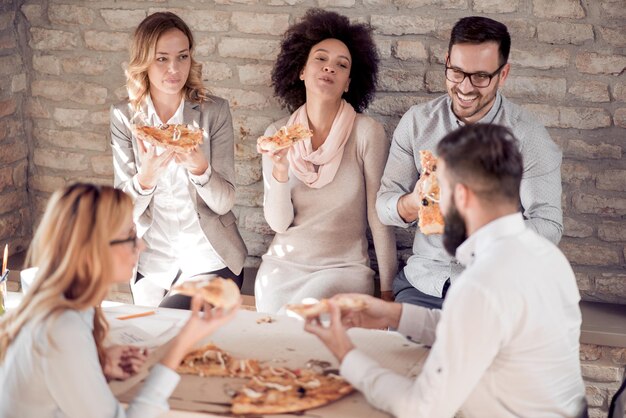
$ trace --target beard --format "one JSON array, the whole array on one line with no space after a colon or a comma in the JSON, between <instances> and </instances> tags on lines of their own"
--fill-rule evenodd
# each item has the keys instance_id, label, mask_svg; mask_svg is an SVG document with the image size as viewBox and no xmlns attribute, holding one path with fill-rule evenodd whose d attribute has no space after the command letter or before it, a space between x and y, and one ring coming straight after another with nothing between
<instances>
[{"instance_id":1,"label":"beard","mask_svg":"<svg viewBox=\"0 0 626 418\"><path fill-rule=\"evenodd\" d=\"M485 92L476 89L468 94L468 96L477 96L474 102L471 106L465 107L461 106L460 99L457 95L459 92L458 86L454 86L449 88L448 92L452 99L452 109L455 115L462 120L467 121L468 119L472 119L471 123L475 123L486 114L493 104L497 93L497 87Z\"/></svg>"},{"instance_id":2,"label":"beard","mask_svg":"<svg viewBox=\"0 0 626 418\"><path fill-rule=\"evenodd\" d=\"M467 238L467 231L465 222L455 206L453 198L451 200L449 209L447 214L444 214L444 221L443 244L444 247L449 254L454 257L457 249Z\"/></svg>"}]
</instances>

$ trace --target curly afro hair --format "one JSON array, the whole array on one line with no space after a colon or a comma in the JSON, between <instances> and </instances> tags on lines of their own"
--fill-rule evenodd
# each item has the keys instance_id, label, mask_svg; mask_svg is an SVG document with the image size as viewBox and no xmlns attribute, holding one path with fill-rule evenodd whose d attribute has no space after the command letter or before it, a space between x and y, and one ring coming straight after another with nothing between
<instances>
[{"instance_id":1,"label":"curly afro hair","mask_svg":"<svg viewBox=\"0 0 626 418\"><path fill-rule=\"evenodd\" d=\"M292 26L285 32L281 45L281 49L272 71L272 83L275 94L284 106L293 111L306 102L306 93L304 83L298 78L305 65L312 47L326 39L336 39L344 43L350 52L352 58L350 90L342 96L359 113L366 109L374 96L377 83L379 56L372 35L372 27L366 24L351 24L348 18L342 15L316 8L308 10L301 20Z\"/></svg>"}]
</instances>

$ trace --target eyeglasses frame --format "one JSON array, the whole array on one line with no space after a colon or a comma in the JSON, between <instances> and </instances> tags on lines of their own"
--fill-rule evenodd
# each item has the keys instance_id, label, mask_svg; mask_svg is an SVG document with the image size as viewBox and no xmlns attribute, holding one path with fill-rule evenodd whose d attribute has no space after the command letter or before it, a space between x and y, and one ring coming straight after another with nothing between
<instances>
[{"instance_id":1,"label":"eyeglasses frame","mask_svg":"<svg viewBox=\"0 0 626 418\"><path fill-rule=\"evenodd\" d=\"M457 68L452 67L448 66L449 62L449 58L446 64L444 73L447 80L453 83L457 84L461 84L467 78L469 78L470 82L473 87L480 88L486 88L490 86L493 78L499 74L507 63L506 62L501 65L493 72L489 74L483 74L480 72L468 73ZM489 77L489 83L485 86L476 86L472 80L472 76L477 74L481 74L485 76ZM463 80L459 81L450 80L447 75L447 70L452 70L460 72L464 75Z\"/></svg>"}]
</instances>

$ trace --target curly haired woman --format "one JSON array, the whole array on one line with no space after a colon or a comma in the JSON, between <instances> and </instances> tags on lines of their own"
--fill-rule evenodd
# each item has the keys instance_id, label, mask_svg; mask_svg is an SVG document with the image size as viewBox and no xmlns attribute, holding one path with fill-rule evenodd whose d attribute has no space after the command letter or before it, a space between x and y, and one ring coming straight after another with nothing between
<instances>
[{"instance_id":1,"label":"curly haired woman","mask_svg":"<svg viewBox=\"0 0 626 418\"><path fill-rule=\"evenodd\" d=\"M367 227L371 230L379 268L382 296L390 298L391 281L396 271L396 250L393 230L381 224L376 213L375 202L390 144L380 123L360 113L367 108L374 95L378 71L378 56L369 25L353 24L343 15L311 8L301 20L286 31L272 75L275 94L292 113L290 117L272 124L266 131L266 135L271 135L284 125L301 124L313 130L313 137L281 151L263 153L264 197L264 211L267 222L276 234L260 266L255 282L255 294L258 311L277 312L287 303L298 302L307 297L322 298L345 292L374 294L374 272L369 265Z\"/></svg>"},{"instance_id":2,"label":"curly haired woman","mask_svg":"<svg viewBox=\"0 0 626 418\"><path fill-rule=\"evenodd\" d=\"M135 30L131 50L131 57L127 72L127 85L129 100L111 107L111 130L115 177L115 186L130 194L135 202L135 218L140 234L148 247L139 259L137 276L130 282L135 304L157 306L174 281L181 282L194 275L212 273L232 279L241 287L243 279L242 269L246 253L245 245L237 229L235 216L231 210L235 202L234 139L231 116L227 101L209 94L202 84L201 73L202 65L193 59L194 40L191 31L182 19L171 12L158 12L147 17ZM164 152L136 138L131 132L133 122L157 126L164 124L187 124L204 130L204 143L189 153ZM166 298L160 306L189 308L189 297L176 295Z\"/></svg>"}]
</instances>

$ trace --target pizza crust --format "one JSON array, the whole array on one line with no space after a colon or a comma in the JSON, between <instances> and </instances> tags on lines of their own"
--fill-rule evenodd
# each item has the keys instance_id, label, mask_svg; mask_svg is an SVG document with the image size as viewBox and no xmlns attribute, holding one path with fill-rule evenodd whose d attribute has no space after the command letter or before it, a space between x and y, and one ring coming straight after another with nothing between
<instances>
[{"instance_id":1,"label":"pizza crust","mask_svg":"<svg viewBox=\"0 0 626 418\"><path fill-rule=\"evenodd\" d=\"M293 124L293 125L281 127L273 136L262 136L257 139L257 144L260 150L273 152L290 147L297 142L311 137L313 135L312 131L300 124Z\"/></svg>"},{"instance_id":2,"label":"pizza crust","mask_svg":"<svg viewBox=\"0 0 626 418\"><path fill-rule=\"evenodd\" d=\"M203 142L203 130L199 128L194 128L187 125L179 124L164 124L159 126L137 125L131 125L131 130L138 140L142 140L153 145L178 152L190 152Z\"/></svg>"},{"instance_id":3,"label":"pizza crust","mask_svg":"<svg viewBox=\"0 0 626 418\"><path fill-rule=\"evenodd\" d=\"M322 299L321 301L311 304L288 304L286 307L287 310L291 311L304 318L315 317L325 313L330 313L330 307L328 303L328 299ZM334 298L332 302L338 306L342 312L346 312L350 311L354 312L363 310L367 307L367 303L363 299L356 297L343 295Z\"/></svg>"},{"instance_id":4,"label":"pizza crust","mask_svg":"<svg viewBox=\"0 0 626 418\"><path fill-rule=\"evenodd\" d=\"M240 292L235 282L229 279L218 277L214 278L191 281L184 282L172 288L172 293L186 295L192 297L196 295L201 295L206 302L218 308L230 309L236 305L240 299Z\"/></svg>"}]
</instances>

